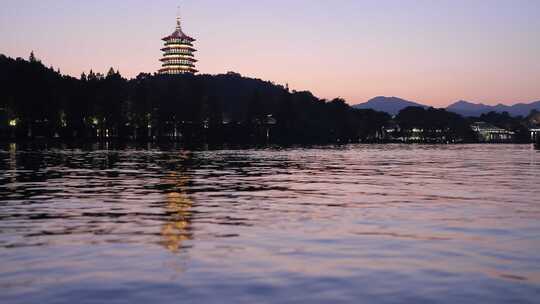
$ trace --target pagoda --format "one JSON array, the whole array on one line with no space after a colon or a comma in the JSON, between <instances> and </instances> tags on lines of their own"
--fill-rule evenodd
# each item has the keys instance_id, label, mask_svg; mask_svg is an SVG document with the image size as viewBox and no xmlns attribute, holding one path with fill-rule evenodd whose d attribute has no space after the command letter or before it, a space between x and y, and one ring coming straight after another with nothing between
<instances>
[{"instance_id":1,"label":"pagoda","mask_svg":"<svg viewBox=\"0 0 540 304\"><path fill-rule=\"evenodd\" d=\"M182 29L180 15L178 13L176 29L172 34L162 39L165 43L162 50L164 54L160 60L162 63L162 67L159 71L160 74L174 75L183 74L193 74L198 72L195 68L195 64L197 61L194 57L195 50L193 44L195 39L185 34Z\"/></svg>"}]
</instances>

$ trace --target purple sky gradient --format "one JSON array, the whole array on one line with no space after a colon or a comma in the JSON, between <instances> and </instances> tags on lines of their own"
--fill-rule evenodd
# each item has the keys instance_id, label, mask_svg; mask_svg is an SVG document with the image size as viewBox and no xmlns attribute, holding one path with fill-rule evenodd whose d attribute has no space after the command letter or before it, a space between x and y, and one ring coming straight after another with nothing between
<instances>
[{"instance_id":1,"label":"purple sky gradient","mask_svg":"<svg viewBox=\"0 0 540 304\"><path fill-rule=\"evenodd\" d=\"M247 76L256 77L282 84L288 83L295 90L310 90L320 98L344 97L351 104L359 103L377 95L396 96L436 106L445 106L460 99L491 104L525 102L540 100L540 0L417 0L375 0L371 1L349 0L324 1L320 0L228 0L183 0L182 5L184 30L196 39L200 72L212 74L235 71ZM0 15L0 53L13 57L27 57L32 49L44 63L60 68L63 73L79 76L81 72L90 70L106 72L110 66L120 69L124 76L132 77L141 72L155 72L159 67L161 38L174 30L177 0L76 0L2 0Z\"/></svg>"}]
</instances>

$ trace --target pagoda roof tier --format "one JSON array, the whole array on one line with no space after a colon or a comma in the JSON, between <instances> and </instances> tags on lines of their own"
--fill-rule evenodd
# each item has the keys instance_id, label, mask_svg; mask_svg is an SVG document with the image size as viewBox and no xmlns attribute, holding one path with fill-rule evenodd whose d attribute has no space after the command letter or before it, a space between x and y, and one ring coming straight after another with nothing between
<instances>
[{"instance_id":1,"label":"pagoda roof tier","mask_svg":"<svg viewBox=\"0 0 540 304\"><path fill-rule=\"evenodd\" d=\"M187 35L183 32L181 28L177 28L172 34L161 39L164 41L166 41L174 39L182 39L187 40L192 42L197 40Z\"/></svg>"},{"instance_id":2,"label":"pagoda roof tier","mask_svg":"<svg viewBox=\"0 0 540 304\"><path fill-rule=\"evenodd\" d=\"M184 67L183 68L177 67L165 67L161 69L160 68L159 73L175 72L178 73L197 73L198 71L197 69Z\"/></svg>"},{"instance_id":3,"label":"pagoda roof tier","mask_svg":"<svg viewBox=\"0 0 540 304\"><path fill-rule=\"evenodd\" d=\"M193 58L185 57L163 57L165 58L161 58L160 61L165 62L175 60L184 60L189 61L193 63L198 62L199 61Z\"/></svg>"},{"instance_id":4,"label":"pagoda roof tier","mask_svg":"<svg viewBox=\"0 0 540 304\"><path fill-rule=\"evenodd\" d=\"M196 52L197 50L190 46L185 45L177 45L179 46L170 47L172 46L167 46L161 49L163 51L173 50L178 49L188 50L192 52Z\"/></svg>"},{"instance_id":5,"label":"pagoda roof tier","mask_svg":"<svg viewBox=\"0 0 540 304\"><path fill-rule=\"evenodd\" d=\"M162 58L173 59L179 59L194 60L195 57L191 54L174 53L164 53Z\"/></svg>"},{"instance_id":6,"label":"pagoda roof tier","mask_svg":"<svg viewBox=\"0 0 540 304\"><path fill-rule=\"evenodd\" d=\"M190 52L183 52L165 51L164 54L164 56L181 56L190 57L194 57L194 54Z\"/></svg>"},{"instance_id":7,"label":"pagoda roof tier","mask_svg":"<svg viewBox=\"0 0 540 304\"><path fill-rule=\"evenodd\" d=\"M187 64L169 63L163 63L162 68L166 68L173 67L180 69L184 68L189 69L189 68L193 68L196 66L193 64Z\"/></svg>"},{"instance_id":8,"label":"pagoda roof tier","mask_svg":"<svg viewBox=\"0 0 540 304\"><path fill-rule=\"evenodd\" d=\"M192 63L178 63L168 62L164 62L162 65L163 68L168 67L173 67L184 68L182 67L188 68L196 66Z\"/></svg>"},{"instance_id":9,"label":"pagoda roof tier","mask_svg":"<svg viewBox=\"0 0 540 304\"><path fill-rule=\"evenodd\" d=\"M183 40L182 41L176 40L167 40L164 45L167 47L168 46L185 46L192 47L193 45L194 44L189 41Z\"/></svg>"}]
</instances>

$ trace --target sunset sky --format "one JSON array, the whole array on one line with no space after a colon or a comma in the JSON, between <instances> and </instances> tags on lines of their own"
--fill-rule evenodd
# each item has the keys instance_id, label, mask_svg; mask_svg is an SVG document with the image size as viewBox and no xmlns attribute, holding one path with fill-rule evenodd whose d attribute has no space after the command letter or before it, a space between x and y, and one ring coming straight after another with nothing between
<instances>
[{"instance_id":1,"label":"sunset sky","mask_svg":"<svg viewBox=\"0 0 540 304\"><path fill-rule=\"evenodd\" d=\"M352 104L360 103L378 95L397 96L435 106L444 106L461 99L489 104L540 101L540 0L427 0L423 1L351 0L324 1L320 0L228 0L91 0L3 0L0 15L0 52L11 57L27 57L32 49L44 63L61 69L62 73L79 76L81 72L90 70L106 72L110 66L120 69L124 76L131 77L141 72L155 72L159 67L161 38L174 30L177 7L181 2L184 30L196 39L198 67L201 72L213 74L231 71L281 84L287 83L295 90L309 90L319 97L327 98L342 97Z\"/></svg>"}]
</instances>

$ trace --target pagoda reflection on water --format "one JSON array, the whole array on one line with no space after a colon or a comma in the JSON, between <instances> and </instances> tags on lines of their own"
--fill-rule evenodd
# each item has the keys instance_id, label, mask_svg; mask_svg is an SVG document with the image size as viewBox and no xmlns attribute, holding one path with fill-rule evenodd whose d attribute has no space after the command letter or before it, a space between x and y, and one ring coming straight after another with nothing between
<instances>
[{"instance_id":1,"label":"pagoda reflection on water","mask_svg":"<svg viewBox=\"0 0 540 304\"><path fill-rule=\"evenodd\" d=\"M167 184L172 185L175 191L172 191L166 194L166 209L167 219L162 226L160 233L162 237L161 243L165 248L173 253L178 253L186 246L184 243L193 239L192 226L191 228L193 202L185 191L186 188L189 182L189 177L180 171L176 172L171 172L166 179Z\"/></svg>"},{"instance_id":2,"label":"pagoda reflection on water","mask_svg":"<svg viewBox=\"0 0 540 304\"><path fill-rule=\"evenodd\" d=\"M163 57L159 60L162 62L162 67L159 71L160 74L174 75L183 74L193 74L198 72L195 68L195 64L197 61L194 57L194 53L196 50L193 45L196 40L183 32L181 22L180 14L178 12L176 29L172 34L162 39L165 43L162 49L163 53Z\"/></svg>"}]
</instances>

